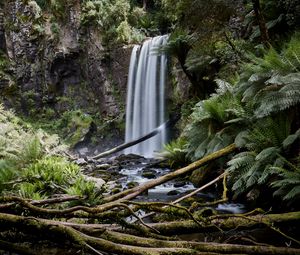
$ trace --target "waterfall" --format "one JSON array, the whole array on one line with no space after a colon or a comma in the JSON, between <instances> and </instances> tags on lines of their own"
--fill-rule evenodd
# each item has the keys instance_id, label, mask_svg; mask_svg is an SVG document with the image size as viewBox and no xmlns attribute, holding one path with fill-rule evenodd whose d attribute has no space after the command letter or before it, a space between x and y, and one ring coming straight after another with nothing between
<instances>
[{"instance_id":1,"label":"waterfall","mask_svg":"<svg viewBox=\"0 0 300 255\"><path fill-rule=\"evenodd\" d=\"M126 120L126 131L125 142L128 142L140 137L152 131L165 122L165 90L167 63L167 57L163 54L159 54L154 50L167 42L167 35L164 36L159 36L145 41L142 46L135 46L132 51L128 76L127 95ZM158 151L162 149L162 145L166 142L166 131L164 127L161 132L155 136L143 142L125 150L126 154L132 153L142 155L147 157L151 157L154 151Z\"/></svg>"}]
</instances>

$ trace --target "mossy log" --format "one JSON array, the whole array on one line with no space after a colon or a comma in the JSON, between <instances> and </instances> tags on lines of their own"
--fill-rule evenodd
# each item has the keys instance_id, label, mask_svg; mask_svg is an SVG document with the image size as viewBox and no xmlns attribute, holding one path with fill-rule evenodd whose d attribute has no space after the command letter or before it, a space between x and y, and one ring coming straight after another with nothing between
<instances>
[{"instance_id":1,"label":"mossy log","mask_svg":"<svg viewBox=\"0 0 300 255\"><path fill-rule=\"evenodd\" d=\"M262 214L250 216L238 215L221 215L213 216L209 217L202 221L201 220L201 225L197 224L193 220L179 221L160 223L152 223L151 226L158 230L162 234L167 235L171 235L179 233L190 233L209 232L213 232L221 230L219 229L226 230L238 229L240 230L245 229L256 228L262 226L271 226L276 225L300 223L300 212L299 211L295 212L291 212L279 214ZM218 228L215 227L218 226Z\"/></svg>"},{"instance_id":2,"label":"mossy log","mask_svg":"<svg viewBox=\"0 0 300 255\"><path fill-rule=\"evenodd\" d=\"M126 211L137 218L141 224L133 224L139 232L132 234L116 232L108 226L97 224L92 225L71 223L0 213L0 249L23 254L37 254L35 248L30 252L30 246L21 242L17 235L34 235L33 240L48 241L55 243L63 243L73 251L99 255L103 252L123 255L161 255L165 254L170 255L210 254L214 255L223 254L300 254L300 250L293 248L265 246L260 245L250 246L231 244L226 244L180 241L176 240L167 240L162 234L166 235L172 233L178 234L187 231L188 233L212 230L217 230L256 227L261 225L268 226L273 230L273 224L288 222L299 222L300 212L276 215L219 215L203 218L193 214L185 208L173 204L163 203L140 203L128 201L148 189L185 174L215 159L233 152L237 147L233 144L225 148L209 155L183 168L140 186L109 197L101 204L95 207L79 206L63 209L49 209L41 202L36 204L32 201L16 197L0 197L0 202L17 204L24 208L27 215L54 217L62 218L75 217L78 213L85 218L97 217L106 213L122 213ZM158 207L165 210L169 207L182 212L177 215L188 215L192 220L147 225L136 215L135 210L148 207L151 211ZM63 254L53 249L43 250L43 254ZM5 235L8 231L16 239L5 240ZM49 204L59 202L55 200L48 200ZM10 242L20 242L10 247ZM291 240L295 240L281 233L285 237ZM115 217L114 222L118 222Z\"/></svg>"},{"instance_id":3,"label":"mossy log","mask_svg":"<svg viewBox=\"0 0 300 255\"><path fill-rule=\"evenodd\" d=\"M235 144L231 144L231 145L210 154L197 161L192 163L185 167L179 169L173 172L167 174L158 178L145 183L139 186L124 191L103 199L106 202L128 200L132 199L149 189L159 185L176 178L187 174L193 171L201 166L206 164L221 157L228 155L236 150Z\"/></svg>"},{"instance_id":4,"label":"mossy log","mask_svg":"<svg viewBox=\"0 0 300 255\"><path fill-rule=\"evenodd\" d=\"M79 250L88 252L90 254L102 254L101 251L115 254L126 255L168 255L214 254L216 255L221 254L280 254L294 255L299 254L300 250L292 248L265 246L250 246L231 244L205 243L201 242L175 241L168 241L149 238L145 238L109 231L102 231L98 233L98 237L91 236L77 230L69 225L55 221L13 215L0 213L0 230L10 229L15 231L16 235L21 232L35 234L37 238L48 238L60 243L69 241L74 250L74 246ZM9 243L0 239L0 249L6 250L10 251ZM31 253L27 246L24 246L24 254L37 254L35 250ZM11 250L14 251L19 248L18 252L22 253L21 246L13 246ZM46 252L43 254L52 254Z\"/></svg>"}]
</instances>

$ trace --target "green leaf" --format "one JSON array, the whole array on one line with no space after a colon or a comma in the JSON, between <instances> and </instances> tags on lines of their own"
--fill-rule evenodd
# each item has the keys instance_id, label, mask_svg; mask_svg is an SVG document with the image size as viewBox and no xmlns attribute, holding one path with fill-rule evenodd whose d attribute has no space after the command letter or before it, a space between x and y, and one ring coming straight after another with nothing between
<instances>
[{"instance_id":1,"label":"green leaf","mask_svg":"<svg viewBox=\"0 0 300 255\"><path fill-rule=\"evenodd\" d=\"M275 155L281 151L276 147L270 147L268 148L267 148L263 150L256 156L255 160L260 161L267 160L265 159L271 158L271 159L275 157L273 156L277 156Z\"/></svg>"},{"instance_id":2,"label":"green leaf","mask_svg":"<svg viewBox=\"0 0 300 255\"><path fill-rule=\"evenodd\" d=\"M284 140L282 144L283 144L283 148L286 149L296 141L300 136L300 129L298 129L295 133L295 134L290 135Z\"/></svg>"}]
</instances>

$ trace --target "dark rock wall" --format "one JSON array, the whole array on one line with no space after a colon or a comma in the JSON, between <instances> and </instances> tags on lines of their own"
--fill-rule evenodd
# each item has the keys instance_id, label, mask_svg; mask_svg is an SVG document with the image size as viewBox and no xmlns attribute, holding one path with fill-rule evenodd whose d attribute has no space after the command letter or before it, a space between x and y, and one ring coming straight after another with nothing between
<instances>
[{"instance_id":1,"label":"dark rock wall","mask_svg":"<svg viewBox=\"0 0 300 255\"><path fill-rule=\"evenodd\" d=\"M123 113L125 101L127 74L130 59L131 47L122 47L112 50L105 49L102 45L101 34L97 29L90 27L82 27L80 23L80 1L76 0L67 6L64 19L56 19L50 14L42 13L34 1L15 0L6 2L4 10L7 49L9 57L12 63L15 80L15 90L9 97L1 93L3 100L7 106L12 107L22 111L26 114L42 114L49 108L54 110L56 114L67 110L80 109L87 113L94 114L98 113L102 116L117 116Z\"/></svg>"}]
</instances>

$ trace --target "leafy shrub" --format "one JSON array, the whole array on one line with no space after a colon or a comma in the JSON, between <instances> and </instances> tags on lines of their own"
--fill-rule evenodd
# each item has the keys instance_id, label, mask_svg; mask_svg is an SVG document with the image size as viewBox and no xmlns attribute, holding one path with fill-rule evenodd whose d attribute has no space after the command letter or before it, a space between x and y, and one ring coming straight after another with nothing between
<instances>
[{"instance_id":1,"label":"leafy shrub","mask_svg":"<svg viewBox=\"0 0 300 255\"><path fill-rule=\"evenodd\" d=\"M34 131L31 127L15 116L12 112L4 110L0 104L0 194L9 194L18 195L25 198L36 199L41 199L58 194L66 194L79 195L87 198L87 203L92 204L100 200L103 190L97 190L94 182L87 180L81 172L79 167L60 156L67 147L61 144L57 135L47 135L43 130ZM76 112L72 114L69 113L73 122L69 125L78 125L83 122L84 117Z\"/></svg>"},{"instance_id":2,"label":"leafy shrub","mask_svg":"<svg viewBox=\"0 0 300 255\"><path fill-rule=\"evenodd\" d=\"M68 162L67 160L61 157L45 157L29 165L17 173L17 180L15 182L16 175L11 171L1 172L1 177L6 177L5 181L10 181L10 183L14 183L12 187L7 187L1 191L3 192L16 194L24 198L37 199L41 199L60 194L78 195L84 197L88 203L96 203L101 197L102 190L97 190L94 182L86 180L82 174L79 167L73 163Z\"/></svg>"},{"instance_id":3,"label":"leafy shrub","mask_svg":"<svg viewBox=\"0 0 300 255\"><path fill-rule=\"evenodd\" d=\"M85 136L89 131L91 124L93 120L91 116L80 111L81 110L77 110L75 111L69 111L64 113L61 119L58 124L58 130L59 128L61 133L66 135L66 142L73 146L85 137Z\"/></svg>"},{"instance_id":4,"label":"leafy shrub","mask_svg":"<svg viewBox=\"0 0 300 255\"><path fill-rule=\"evenodd\" d=\"M101 29L105 35L104 40L111 43L116 42L122 43L129 42L136 42L135 40L142 40L142 34L140 33L129 24L130 16L132 16L131 11L131 7L129 2L125 0L107 0L105 1L91 0L88 1L84 1L82 8L81 23L84 25L95 25Z\"/></svg>"},{"instance_id":5,"label":"leafy shrub","mask_svg":"<svg viewBox=\"0 0 300 255\"><path fill-rule=\"evenodd\" d=\"M40 8L44 11L51 11L55 17L63 18L65 15L65 11L67 6L67 2L69 1L59 0L36 0L30 2L36 2Z\"/></svg>"},{"instance_id":6,"label":"leafy shrub","mask_svg":"<svg viewBox=\"0 0 300 255\"><path fill-rule=\"evenodd\" d=\"M219 80L218 82L219 88L216 94L212 95L209 99L199 102L195 107L191 117L191 123L186 128L184 132L187 138L187 155L192 160L196 160L206 155L222 148L233 142L235 137L244 125L243 120L237 119L247 115L246 111L242 107L239 99L234 96L232 86L228 83ZM234 119L238 120L231 123L227 122Z\"/></svg>"},{"instance_id":7,"label":"leafy shrub","mask_svg":"<svg viewBox=\"0 0 300 255\"><path fill-rule=\"evenodd\" d=\"M168 160L168 165L169 165L173 168L177 168L183 166L185 166L188 162L188 160L186 156L187 153L185 148L186 146L186 140L183 138L181 137L177 139L170 142L164 146L164 150L159 155Z\"/></svg>"},{"instance_id":8,"label":"leafy shrub","mask_svg":"<svg viewBox=\"0 0 300 255\"><path fill-rule=\"evenodd\" d=\"M298 148L300 131L297 119L300 100L300 88L299 65L300 53L299 49L300 41L297 33L280 53L272 49L268 50L262 58L254 57L252 63L246 64L239 81L233 86L221 80L216 81L219 88L209 99L198 102L191 116L192 123L186 127L187 149L188 156L194 161L233 142L239 147L240 152L229 161L227 170L230 175L230 185L236 196L243 195L258 187L266 189L287 202L295 204L300 199L299 182L298 178L299 174Z\"/></svg>"}]
</instances>

